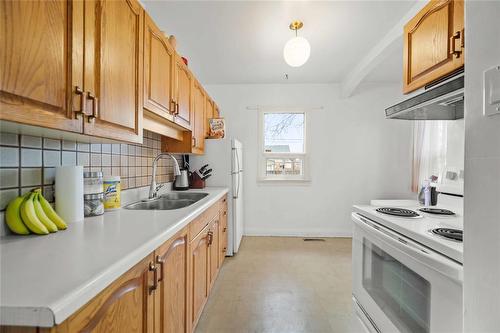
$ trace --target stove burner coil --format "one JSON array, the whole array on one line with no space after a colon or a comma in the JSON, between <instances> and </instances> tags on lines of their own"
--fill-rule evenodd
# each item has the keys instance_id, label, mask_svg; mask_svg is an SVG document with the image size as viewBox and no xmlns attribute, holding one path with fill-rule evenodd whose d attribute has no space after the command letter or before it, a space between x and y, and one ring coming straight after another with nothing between
<instances>
[{"instance_id":1,"label":"stove burner coil","mask_svg":"<svg viewBox=\"0 0 500 333\"><path fill-rule=\"evenodd\" d=\"M455 213L454 212L446 209L432 208L422 208L418 210L425 213L426 213L438 215L450 215L448 216L455 215Z\"/></svg>"},{"instance_id":2,"label":"stove burner coil","mask_svg":"<svg viewBox=\"0 0 500 333\"><path fill-rule=\"evenodd\" d=\"M439 236L444 238L461 242L463 241L463 232L462 230L447 228L437 228L431 230L432 233Z\"/></svg>"},{"instance_id":3,"label":"stove burner coil","mask_svg":"<svg viewBox=\"0 0 500 333\"><path fill-rule=\"evenodd\" d=\"M376 211L385 214L402 217L414 218L421 217L418 213L412 210L400 208L384 207L380 208L377 208Z\"/></svg>"}]
</instances>

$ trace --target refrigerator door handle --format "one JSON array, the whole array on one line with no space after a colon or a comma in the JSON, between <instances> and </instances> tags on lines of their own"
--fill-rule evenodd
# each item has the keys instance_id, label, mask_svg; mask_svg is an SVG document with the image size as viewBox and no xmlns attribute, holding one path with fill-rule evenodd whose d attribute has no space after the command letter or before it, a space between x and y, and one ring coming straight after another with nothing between
<instances>
[{"instance_id":1,"label":"refrigerator door handle","mask_svg":"<svg viewBox=\"0 0 500 333\"><path fill-rule=\"evenodd\" d=\"M240 183L240 178L241 174L239 173L240 167L240 165L238 152L236 149L234 150L235 154L234 154L236 158L237 166L236 170L239 170L236 172L238 175L238 181L237 185L236 194L233 194L233 198L236 199L239 197Z\"/></svg>"}]
</instances>

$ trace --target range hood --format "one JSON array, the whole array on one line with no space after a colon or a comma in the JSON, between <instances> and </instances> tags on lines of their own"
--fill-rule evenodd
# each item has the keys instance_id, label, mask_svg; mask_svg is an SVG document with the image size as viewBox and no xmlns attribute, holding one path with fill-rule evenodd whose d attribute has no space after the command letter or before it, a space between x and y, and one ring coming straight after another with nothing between
<instances>
[{"instance_id":1,"label":"range hood","mask_svg":"<svg viewBox=\"0 0 500 333\"><path fill-rule=\"evenodd\" d=\"M425 91L395 105L390 107L385 110L386 118L393 119L418 120L456 120L464 117L464 75L453 78L434 86L425 88Z\"/></svg>"}]
</instances>

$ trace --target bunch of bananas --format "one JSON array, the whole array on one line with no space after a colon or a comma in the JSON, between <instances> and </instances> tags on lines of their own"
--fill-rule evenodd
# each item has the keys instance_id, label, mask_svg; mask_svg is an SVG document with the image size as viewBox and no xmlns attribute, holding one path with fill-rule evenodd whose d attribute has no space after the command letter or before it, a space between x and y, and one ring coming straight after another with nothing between
<instances>
[{"instance_id":1,"label":"bunch of bananas","mask_svg":"<svg viewBox=\"0 0 500 333\"><path fill-rule=\"evenodd\" d=\"M17 234L25 235L32 233L42 235L66 229L67 225L58 215L47 200L42 195L40 189L36 189L12 200L8 205L5 213L6 223L11 231Z\"/></svg>"}]
</instances>

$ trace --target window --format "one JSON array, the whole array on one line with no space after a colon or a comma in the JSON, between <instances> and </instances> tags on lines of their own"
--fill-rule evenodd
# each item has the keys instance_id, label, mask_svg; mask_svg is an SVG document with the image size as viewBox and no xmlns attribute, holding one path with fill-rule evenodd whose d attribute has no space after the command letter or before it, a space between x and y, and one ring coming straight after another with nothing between
<instances>
[{"instance_id":1,"label":"window","mask_svg":"<svg viewBox=\"0 0 500 333\"><path fill-rule=\"evenodd\" d=\"M302 111L261 111L260 120L261 155L259 160L260 168L259 179L262 181L304 181L308 180L307 174L306 133L306 112Z\"/></svg>"}]
</instances>

